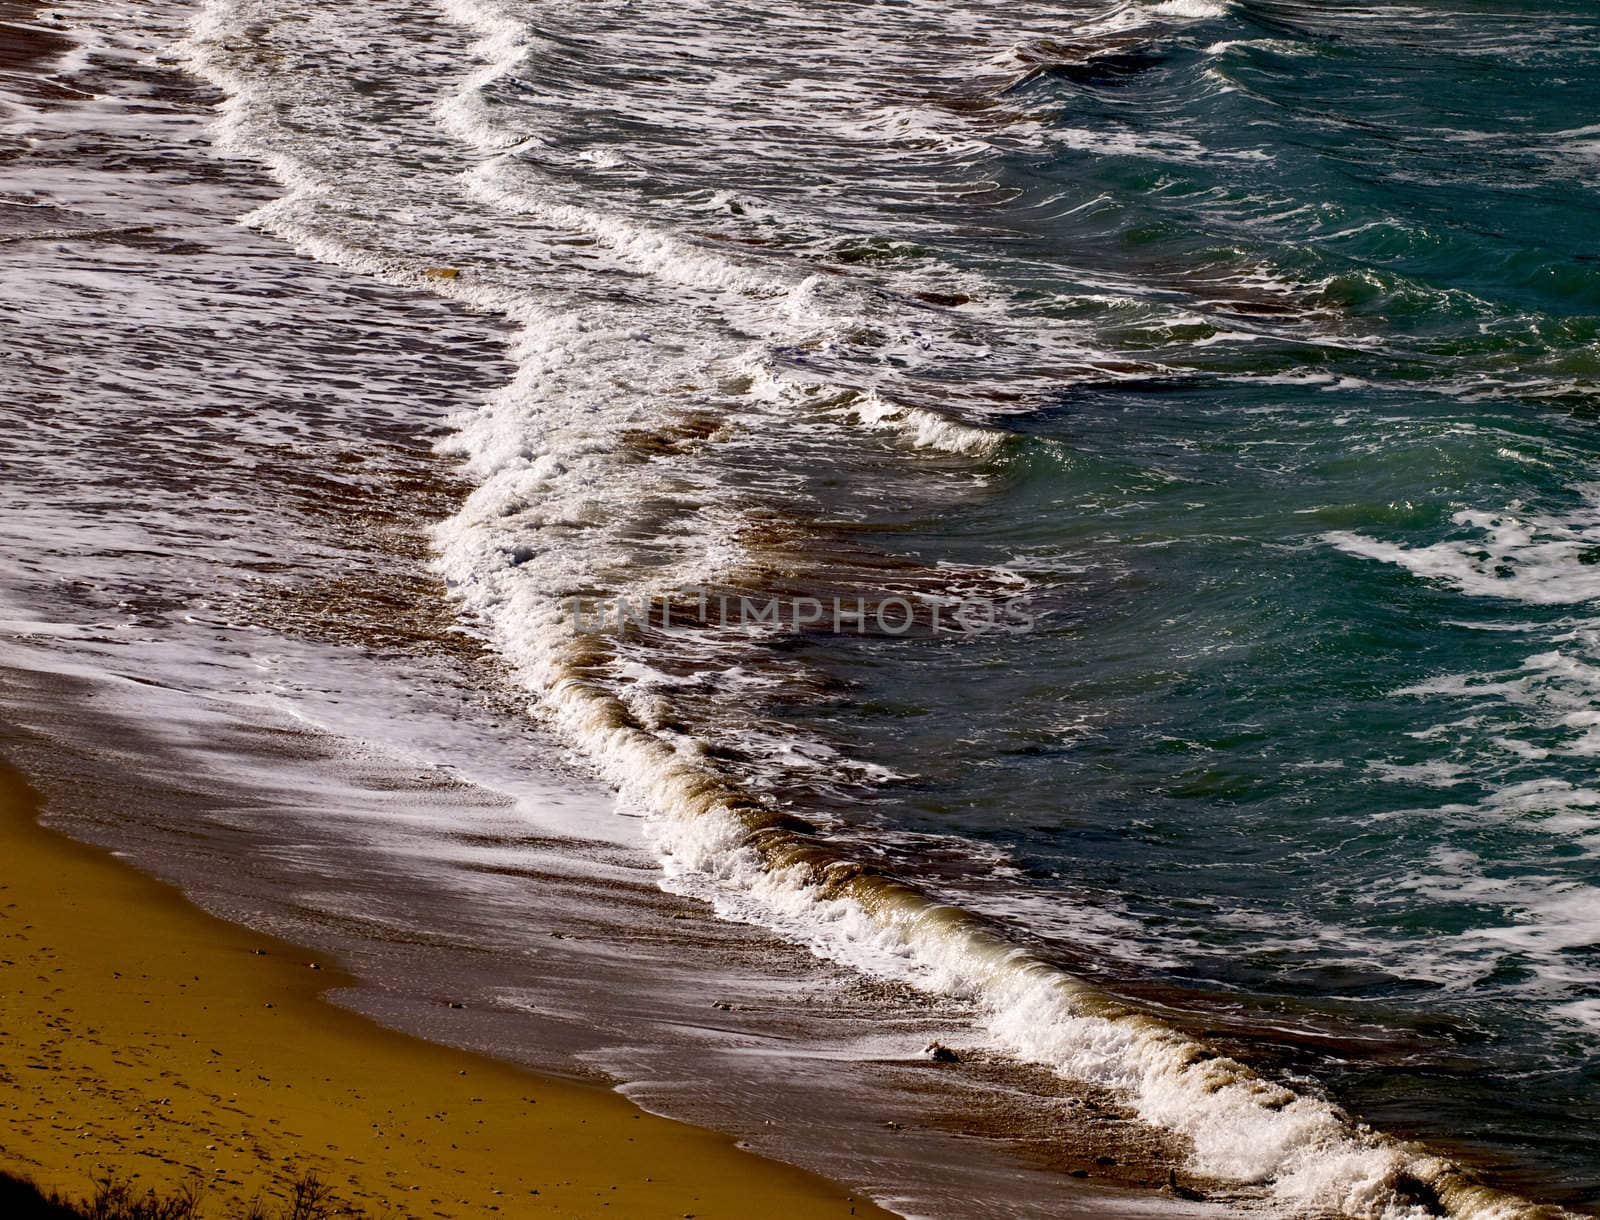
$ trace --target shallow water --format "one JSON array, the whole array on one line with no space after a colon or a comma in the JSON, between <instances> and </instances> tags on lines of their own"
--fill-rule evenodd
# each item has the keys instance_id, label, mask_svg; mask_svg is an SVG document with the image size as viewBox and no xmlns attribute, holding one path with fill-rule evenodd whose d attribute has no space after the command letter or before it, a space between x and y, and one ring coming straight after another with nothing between
<instances>
[{"instance_id":1,"label":"shallow water","mask_svg":"<svg viewBox=\"0 0 1600 1220\"><path fill-rule=\"evenodd\" d=\"M298 651L271 663L279 712L477 767L468 779L538 788L527 815L571 802L611 840L580 780L527 779L569 766L617 786L667 886L851 968L946 1001L971 1040L1133 1098L1140 1117L1193 1143L1188 1167L1295 1208L1406 1216L1434 1190L1460 1215L1517 1204L1450 1193L1450 1178L1344 1114L1460 1158L1512 1194L1593 1209L1597 1195L1597 712L1600 484L1592 435L1600 320L1592 195L1600 160L1599 19L1578 3L1017 5L793 7L382 2L351 11L275 0L214 1L159 52L222 90L213 169L175 182L130 163L156 211L249 214L202 306L239 297L238 332L272 318L266 350L179 371L133 344L92 359L93 341L35 313L38 363L77 352L75 393L21 404L28 466L58 491L11 517L29 598L98 630L109 606L162 639L139 655L169 678L197 667L164 633L220 612L192 587L225 572L243 624L269 620L237 574L256 565L302 633L360 644L398 622L449 651L454 612L535 700L529 722L508 698L490 714L513 759L499 766L445 725L460 670L434 674L438 703L404 728L369 714L395 679L355 668L319 694ZM936 603L1024 598L1028 632L856 633L692 621L685 631L580 631L569 600L690 591ZM348 522L382 485L411 510L281 555L266 520ZM128 298L157 325L213 343L232 322L156 287ZM114 298L117 252L52 263L64 301ZM131 482L170 498L146 499L115 547L67 544ZM30 168L30 191L90 213L94 191L62 159ZM374 536L417 539L431 534L442 588L397 572ZM152 404L130 446L104 423L135 397ZM195 528L200 495L249 528ZM1226 1070L1193 1059L1190 1035L1226 1053ZM929 898L982 916L977 924L928 911Z\"/></svg>"}]
</instances>

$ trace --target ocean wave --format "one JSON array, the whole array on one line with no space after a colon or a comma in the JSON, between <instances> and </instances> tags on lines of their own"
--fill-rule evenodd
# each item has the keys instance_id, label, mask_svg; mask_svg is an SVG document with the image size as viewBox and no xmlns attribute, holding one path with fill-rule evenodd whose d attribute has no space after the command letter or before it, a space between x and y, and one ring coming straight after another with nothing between
<instances>
[{"instance_id":1,"label":"ocean wave","mask_svg":"<svg viewBox=\"0 0 1600 1220\"><path fill-rule=\"evenodd\" d=\"M464 515L440 528L442 565L473 616L490 625L501 649L516 662L553 723L588 755L627 801L646 811L672 887L708 899L723 915L772 926L851 966L906 980L934 993L974 998L986 1009L994 1038L1011 1053L1077 1079L1109 1085L1130 1096L1142 1118L1189 1137L1197 1170L1240 1182L1268 1183L1279 1201L1362 1217L1420 1217L1435 1202L1453 1216L1489 1218L1540 1214L1522 1201L1482 1186L1446 1159L1372 1131L1320 1098L1288 1089L1125 1006L1006 941L978 916L938 902L843 853L803 820L775 810L702 763L693 750L648 731L621 700L594 681L595 647L565 631L545 598L517 579L484 580L484 572L504 550L499 516ZM958 452L991 453L1004 436L864 396L850 407L870 423L895 421L921 443L937 442Z\"/></svg>"},{"instance_id":2,"label":"ocean wave","mask_svg":"<svg viewBox=\"0 0 1600 1220\"><path fill-rule=\"evenodd\" d=\"M733 429L790 419L797 403L902 434L910 444L984 462L1013 441L1009 430L898 399L875 384L856 386L793 373L773 353L817 338L818 331L893 329L853 292L770 261L725 256L672 230L543 193L538 173L514 155L538 137L508 129L477 96L526 60L526 31L495 4L451 0L448 14L477 33L482 67L463 78L441 115L477 158L452 179L480 220L518 216L561 231L562 242L537 254L551 267L547 284L447 262L449 222L429 233L440 245L409 251L392 231L354 240L329 217L356 210L334 196L341 167L283 150L288 136L259 82L231 58L236 26L260 18L257 5L211 0L191 42L194 65L229 91L218 134L232 150L265 160L291 192L252 218L317 257L499 312L516 325L514 380L477 409L457 417L441 452L461 459L477 490L437 531L438 565L465 614L480 624L538 702L539 713L648 819L670 886L708 899L724 915L768 925L852 966L981 1004L994 1041L1015 1056L1122 1092L1145 1120L1185 1136L1197 1170L1236 1182L1266 1184L1282 1206L1393 1220L1443 1213L1476 1220L1559 1215L1482 1186L1450 1160L1371 1130L1320 1096L1274 1082L1009 943L986 919L936 900L844 852L816 823L778 809L711 759L705 741L649 710L637 690L642 644L580 632L565 607L575 593L732 583L751 556L741 534L747 503L691 445L641 456L630 433L662 434L682 413L703 409ZM1412 551L1331 535L1334 545L1457 577L1477 561L1464 550ZM1176 0L1126 13L1202 19L1226 12L1222 5ZM724 666L756 653L761 641L720 636L708 643ZM879 344L915 352L954 339L900 330ZM709 347L702 319L681 303L684 290L728 324ZM571 289L585 276L618 286L613 301ZM1559 536L1543 559L1565 559L1570 538ZM1166 148L1199 159L1205 151L1181 143ZM1508 551L1518 545L1513 526L1499 526Z\"/></svg>"}]
</instances>

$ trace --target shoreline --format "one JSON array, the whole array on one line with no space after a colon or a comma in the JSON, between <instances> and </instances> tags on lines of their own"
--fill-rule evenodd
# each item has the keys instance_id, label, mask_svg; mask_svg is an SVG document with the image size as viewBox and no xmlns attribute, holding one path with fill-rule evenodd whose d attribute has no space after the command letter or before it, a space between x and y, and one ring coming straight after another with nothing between
<instances>
[{"instance_id":1,"label":"shoreline","mask_svg":"<svg viewBox=\"0 0 1600 1220\"><path fill-rule=\"evenodd\" d=\"M191 392L167 420L205 443L229 411L251 461L208 461L177 499L141 465L128 472L152 497L133 517L137 550L96 543L101 519L70 510L34 523L21 578L0 592L11 648L0 649L0 749L48 799L47 829L127 862L165 898L303 946L285 960L343 965L347 987L317 971L316 1021L348 1008L363 1040L389 1029L414 1064L418 1039L484 1056L518 1083L574 1080L582 1096L670 1117L711 1151L707 1166L744 1165L729 1213L847 1214L850 1189L913 1215L964 1216L979 1198L1016 1220L1145 1212L1151 1202L1096 1159L1124 1153L1096 1141L1072 1154L1077 1176L1007 1154L1061 1106L1055 1081L963 1085L918 1050L934 1040L966 1042L963 1015L925 1006L659 887L659 862L595 809L492 671L435 608L446 603L420 580L422 529L460 489L427 444L452 406L476 402L506 375L502 329L430 294L394 289L308 260L235 220L277 196L253 163L216 157L208 132L220 97L162 53L192 14L185 3L147 12L133 50L92 21L80 32L83 59L66 74L89 102L47 105L51 55L13 84L38 139L17 154L31 188L12 228L66 233L46 244L17 244L30 296L59 326L43 339L29 393L56 395L66 383L117 421L138 398L56 370L56 349L72 340L129 369L185 370ZM133 283L161 307L134 327L94 308L68 264L83 257L111 282ZM250 385L293 385L305 398L293 444ZM95 423L81 452L106 459L84 481L124 468L124 444ZM193 317L267 319L292 306L294 328L226 325L224 336L195 339ZM80 246L78 235L154 221L148 240ZM163 581L147 561L152 546L200 584ZM689 1169L689 1205L658 1214L715 1214L692 1198L704 1172ZM92 1117L115 1132L134 1106L105 1105ZM220 528L194 530L197 491ZM822 1174L797 1196L790 1172ZM598 1199L593 1214L640 1214ZM36 554L34 538L59 539L55 554ZM1008 1104L1044 1084L1037 1105ZM202 1139L181 1165L207 1160ZM16 33L37 50L40 28ZM396 353L415 373L397 381Z\"/></svg>"},{"instance_id":2,"label":"shoreline","mask_svg":"<svg viewBox=\"0 0 1600 1220\"><path fill-rule=\"evenodd\" d=\"M408 1032L395 1035L408 1046L412 1043L408 1034L451 1042L464 1036L460 1028L469 1021L487 1030L487 1023L499 1017L503 1028L511 1028L512 1017L506 1012L491 1005L482 1003L483 990L474 993L461 992L459 998L472 1001L466 1006L471 1012L445 1011L447 998L456 998L456 992L425 986L417 990L417 995L412 990L418 976L414 973L400 973L401 987L399 990L384 990L385 982L394 983L394 973L385 976L382 972L370 970L369 946L362 946L362 956L341 956L351 972L348 976L331 971L327 973L317 972L308 980L304 962L313 955L309 950L295 949L293 943L322 945L320 952L335 953L337 937L330 935L327 941L320 939L324 927L318 926L316 935L299 923L286 927L271 920L258 922L262 909L279 912L284 904L291 904L297 900L296 892L289 887L269 893L270 902L249 912L254 918L235 919L236 906L249 906L248 900L236 902L236 893L220 894L219 887L231 890L243 872L247 872L256 867L259 848L265 843L265 836L253 838L253 832L260 827L251 827L249 833L241 826L231 826L231 817L237 811L247 807L256 793L266 789L259 781L259 774L254 769L240 769L234 765L242 755L229 753L231 759L216 767L216 776L223 778L226 796L220 790L211 794L215 798L208 813L214 813L219 823L230 823L230 829L238 832L239 840L230 849L237 852L229 863L228 853L218 847L210 873L201 884L189 870L211 845L206 843L206 849L195 851L201 840L197 829L184 824L184 818L172 818L186 808L183 804L174 805L170 800L147 798L142 803L142 813L155 813L156 820L165 822L157 836L147 838L150 828L138 816L124 822L121 808L112 808L113 818L101 818L96 829L107 833L87 835L90 841L103 845L95 854L104 863L104 849L122 848L124 851L112 850L112 855L123 855L125 853L138 862L137 867L140 876L155 876L167 879L152 883L163 892L171 882L179 882L190 896L189 900L178 899L178 905L192 911L189 902L212 908L236 923L267 927L288 937L287 941L268 941L269 944L278 946L276 949L266 949L261 957L251 950L250 957L259 971L280 968L275 985L279 984L298 995L302 989L308 994L304 997L317 1002L307 1007L320 1013L332 1009L335 1012L348 1003L357 1010L357 1014L364 1012L386 1027L397 1027ZM107 809L125 803L121 795L120 781L140 771L155 770L167 753L162 751L161 756L154 750L147 750L142 743L137 752L101 758L99 749L118 740L113 735L91 732L83 736L94 744L90 756L99 761L104 769L96 768L87 779L71 762L63 764L55 756L45 761L38 752L23 755L20 759L50 793L53 816L58 803L65 808L67 818L49 817L49 826L70 823L84 812L86 803L97 803L103 816ZM533 844L532 833L528 827L515 827L516 838L508 837L502 844L484 833L476 833L484 828L473 828L475 833L467 835L465 826L455 837L449 837L448 847L451 849L450 859L462 864L460 875L480 879L489 875L497 878L517 878L519 883L538 879L541 883L551 879L546 874L535 873L534 851L529 851L519 858L514 846L525 839L530 846ZM745 1006L722 999L722 992L704 993L691 1003L701 1010L711 1007L715 1016L698 1011L693 1014L694 1018L685 1027L695 1032L689 1036L705 1040L711 1023L727 1028L716 1031L731 1040L759 1036L770 1036L775 1022L770 1018L776 1007L762 1014L747 1017L721 1015L744 1011ZM639 928L624 929L629 934L617 943L629 948L635 948L647 938L665 940L671 935L675 943L691 943L681 934L700 925L698 916L692 918L684 912L667 910L668 902L658 896L653 885L650 887L648 904L641 903L640 911L648 910L651 921L642 938L637 936ZM776 1155L784 1155L782 1140L809 1137L806 1122L773 1124L772 1121L740 1114L742 1126L729 1128L741 1131L751 1146L772 1153L776 1143L779 1146ZM514 1060L528 1051L531 1042L548 1037L555 1026L549 1012L536 1007L529 1010L533 1013L532 1021L516 1030L521 1040L495 1043L487 1038L464 1043L493 1054L497 1046L504 1048L506 1046L514 1048L515 1053L509 1056ZM564 1063L551 1064L551 1047L542 1046L540 1059L531 1062L531 1070L539 1075L525 1076L516 1066L504 1067L500 1062L491 1064L491 1069L512 1074L526 1093L531 1088L538 1088L542 1091L534 1104L544 1102L543 1085L536 1082L544 1081L546 1084L561 1080ZM560 1001L553 998L551 956L541 949L528 953L523 977L532 976L538 985L523 990L527 996L535 998L535 1003L544 1003L551 1010L560 1007ZM892 1069L899 1078L920 1077L920 1083L925 1083L928 1098L948 1101L948 1095L955 1093L957 1073L917 1063L908 1072L902 1065ZM633 1062L615 1070L616 1078L625 1082L624 1087L637 1086L645 1105L651 1105L651 1088L659 1099L663 1095L662 1078L651 1071L653 1065L642 1056ZM398 1151L390 1152L385 1150L390 1166L408 1154L403 1150L402 1146L394 1143L394 1123L385 1116L381 1127L364 1121L355 1121L352 1152L371 1149L371 1139L382 1137L373 1132L392 1136L388 1143ZM569 941L569 931L560 930L569 927L568 912L561 912L562 918L558 920L550 920L550 927L546 929L541 921L527 921L526 912L519 906L500 913L515 918L519 932L560 939L570 944L581 943L582 937ZM670 1091L667 1092L671 1104L665 1111L687 1118L690 1122L702 1124L702 1127L689 1129L702 1131L718 1127L718 1114L707 1115L707 1107L715 1103L702 1097L683 1099L670 1097ZM1102 1166L1109 1162L1112 1167L1129 1159L1121 1147L1104 1152L1102 1155L1093 1155L1075 1146L1072 1154L1080 1164L1075 1165L1075 1169L1071 1171L1073 1178L1082 1174L1102 1175ZM448 1110L453 1124L463 1125L471 1134L472 1139L478 1139L482 1120L473 1122L483 1102L467 1099L466 1105L461 1104L461 1097L451 1093L446 1100L454 1099ZM388 965L398 967L402 971L416 970L419 954L414 951L425 942L415 938L420 933L415 924L404 934L407 939L396 938L392 944L405 945L405 950L394 954ZM734 1092L728 1087L731 1076L721 1071L685 1072L681 1080L666 1082L668 1090L675 1083L681 1087L683 1081L690 1081L696 1087L703 1085L707 1090ZM516 1193L497 1180L492 1188L499 1193L494 1196L496 1202L486 1203L484 1200L475 1198L459 1204L473 1209L472 1215L485 1208L507 1208L512 1214L520 1214L516 1205L505 1200L516 1198ZM572 1025L598 1024L603 1014L608 1010L601 1004L583 1004L581 1006L573 1006L561 1017ZM319 908L316 910L306 909L295 913L310 919L326 919L331 913L335 917L345 915L354 921L370 913L370 908L361 904L340 909L336 906ZM369 638L390 638L387 634L380 637L377 631L389 632L389 620L373 617L370 621L367 618L353 619L360 628L353 634L357 642L366 643ZM362 1197L372 1197L381 1215L397 1205L391 1197L385 1195L383 1189L373 1192L370 1182L352 1179L351 1191L370 1192ZM899 1038L901 1045L891 1048L887 1053L879 1051L885 1064L909 1057L927 1038ZM273 1164L284 1168L280 1178L294 1177L298 1167L294 1163L294 1144L273 1148ZM447 1167L432 1166L447 1184L460 1187L463 1183L483 1181L472 1175L476 1172L471 1166L450 1171ZM518 1120L518 1115L521 1114L525 1126L524 1137L532 1129L526 1128L527 1115L517 1108L528 1104L525 1099L513 1099L508 1092L505 1113L513 1121L493 1122L497 1129L514 1129ZM463 975L458 969L463 959L457 957L447 963L442 954L433 963L435 967L450 966L448 973L436 973L428 983L436 983L449 979L452 983ZM380 876L377 870L367 879L370 888L366 898L379 891L377 887L383 887L381 893L390 897L397 888L395 881L399 879L392 876ZM166 999L187 990L181 975L169 972L166 977ZM868 1176L850 1176L850 1172L840 1172L835 1177L840 1181L856 1181L878 1193L881 1182ZM1158 1187L1170 1169L1154 1175L1145 1173L1142 1167L1135 1171L1131 1166L1129 1168L1128 1176L1148 1178L1150 1180L1141 1184ZM826 1108L812 1110L813 1114L823 1114L831 1119L838 1115L837 1093L824 1096ZM567 970L575 975L584 970L582 951L570 955L567 965L555 968ZM638 986L637 982L613 984L613 991L626 997L630 986L637 993L653 994L653 989ZM373 600L380 608L386 609L392 615L394 606L408 607L415 603L404 597L385 602L381 597ZM1072 1160L1067 1160L1057 1147L1048 1149L1052 1170L1064 1169ZM895 1122L883 1120L874 1110L867 1117L873 1124L899 1132L902 1128ZM428 1125L435 1119L422 1115L418 1138L426 1140L429 1134L437 1134L437 1129ZM360 1015L353 1017L367 1033L361 1036L375 1040L380 1032ZM1015 1123L996 1123L997 1142L1012 1136ZM606 1210L607 1200L602 1197L592 1200L593 1214L617 1214L616 1210ZM242 1192L251 1185L246 1182L230 1183L238 1175L227 1172L228 1165L217 1166L225 1171L221 1177ZM681 1208L682 1214L715 1214L698 1210L700 1199L691 1200ZM453 950L464 950L469 952L477 952L482 948L471 940L450 945ZM576 1198L595 1184L586 1178L581 1184L567 1181L564 1184L578 1192ZM347 604L336 604L332 609L324 605L323 609L328 610L327 619L334 620L338 617L332 610L349 614L351 606ZM247 1146L243 1141L232 1152L241 1159L247 1159L248 1155L253 1154L255 1145ZM338 870L348 866L350 857L331 856L330 870ZM549 1204L562 1214L586 1214L576 1209L574 1204ZM971 1066L960 1070L960 1076L969 1076L985 1065L972 1055ZM301 1092L306 1087L303 1079L291 1074L292 1085L278 1085L278 1089L292 1088ZM523 1155L523 1149L514 1139L503 1146L510 1148L507 1157ZM287 1125L296 1133L293 1139L299 1140L305 1124L296 1118ZM601 1096L616 1096L608 1094L604 1086L580 1085L574 1087L592 1091ZM760 1185L746 1193L745 1198L758 1197L764 1203L768 1200ZM481 973L497 984L509 979L509 975L495 975L491 969ZM400 1059L395 1062L415 1062L415 1053L402 1049L399 1053ZM894 1194L881 1195L893 1206L908 1207L900 1201L901 1197ZM615 899L618 893L626 893L632 898L638 898L638 885L622 891L613 891L610 896ZM170 854L168 859L160 859L160 849L153 846L159 837ZM430 915L442 908L421 904L412 908ZM1076 1145L1076 1140L1062 1138L1062 1133L1058 1129L1051 1128L1057 1137L1054 1144L1069 1143ZM951 1129L959 1137L971 1133L967 1128L952 1122ZM158 730L151 738L159 736L165 728L160 717L147 717L154 722ZM382 1174L384 1188L395 1185L393 1172ZM333 1156L340 1168L336 1170L339 1174L347 1171L343 1167L346 1164L346 1156ZM286 1078L276 1071L270 1075L262 1075L262 1080L280 1081ZM216 1148L204 1147L203 1154L229 1150L218 1141ZM598 1073L607 1070L606 1064L602 1060L589 1063ZM669 919L681 920L680 924L664 924L669 931L660 931L656 925ZM781 1134L775 1136L751 1125L759 1121L765 1121L770 1132ZM410 1179L405 1179L397 1184L407 1190L422 1183L412 1182ZM181 1162L184 1169L195 1168L195 1155ZM343 871L330 871L325 876L337 876L340 880L348 879ZM672 1203L670 1210L666 1214L680 1214L678 1209L680 1199ZM810 1162L826 1174L834 1170L825 1163L820 1165ZM1164 1148L1158 1150L1159 1156L1173 1159L1173 1154ZM284 1002L262 999L262 1004L274 1003L278 1008L284 1008ZM682 1159L669 1152L663 1154L678 1165ZM139 1124L145 1123L144 1109L137 1110ZM306 1017L306 1023L321 1023L321 1017ZM429 1212L438 1212L441 1204L420 1209ZM146 718L141 708L140 715L129 722L135 724ZM786 1206L785 1210L798 1215L810 1214ZM49 775L53 777L55 783L44 785L43 776ZM39 871L48 876L54 870L53 864ZM0 896L0 914L9 899ZM306 631L306 623L296 623L296 631ZM548 895L543 898L546 911L552 906ZM590 954L589 961L603 958L603 953ZM254 1142L261 1145L259 1133L249 1135ZM983 1198L981 1193L969 1193L964 1198ZM491 1171L497 1162L493 1156L487 1160ZM287 875L298 882L299 876L291 869ZM470 861L464 859L469 849L476 857ZM59 714L60 706L52 705L51 715ZM588 1126L590 1119L578 1120L578 1126ZM1056 1185L1075 1189L1071 1183L1057 1182ZM350 643L350 636L338 636L342 643ZM352 889L358 899L362 898L359 886ZM720 940L728 934L723 930L714 935ZM621 1214L635 1214L632 1207L622 1210ZM490 858L504 846L500 859ZM48 1068L48 1064L42 1056L35 1060ZM838 1132L830 1132L830 1137L842 1141ZM30 1071L19 1071L14 1074L25 1078ZM147 852L155 851L157 859L147 858ZM331 625L346 629L347 623L332 623ZM461 1004L449 1003L449 1009L459 1009ZM4 955L21 960L20 953ZM598 1168L604 1170L609 1166L602 1160ZM678 1109L698 1104L700 1109ZM707 1001L717 995L716 1003L708 1005ZM691 1188L694 1180L693 1171L688 1180ZM459 1110L467 1111L464 1119L458 1115ZM400 786L409 791L409 780ZM893 1137L909 1144L909 1138ZM439 841L444 842L448 836L440 834ZM773 1207L784 1205L782 1197ZM250 936L249 932L240 929L242 936ZM322 1080L337 1079L333 1076L324 1076ZM390 812L387 802L383 805L385 812ZM341 985L347 985L344 991L336 991ZM452 1139L452 1147L459 1143L459 1139ZM960 1199L961 1195L949 1195L951 1199ZM384 548L382 554L389 555L391 550ZM165 1082L166 1076L158 1076L158 1081ZM722 1138L725 1149L730 1140ZM477 1069L468 1069L475 1078ZM516 1018L527 1022L525 1014ZM962 1043L963 1054L967 1053L966 1044ZM518 949L526 948L519 939ZM870 1133L883 1139L881 1132ZM90 785L99 791L86 791ZM290 843L291 848L298 848L300 844ZM144 1003L151 1003L151 997L146 997ZM25 1079L20 1084L25 1087L29 1082ZM845 1192L841 1186L837 1190L841 1195ZM1061 1215L1059 1210L1051 1212L1052 1215ZM68 778L63 788L63 774ZM530 930L529 922L538 924ZM382 1163L376 1169L380 1171L385 1167ZM823 1091L813 1088L814 1095ZM735 1212L733 1214L747 1214L748 1208L744 1212ZM262 1027L270 1032L270 1024ZM159 1126L153 1118L151 1126ZM343 1062L336 1066L343 1071ZM292 800L283 803L288 808ZM443 1102L440 1103L441 1111L445 1110ZM542 1189L531 1185L530 1190ZM298 1065L293 1068L293 1071L301 1070ZM370 923L377 924L379 920L373 919ZM863 1161L870 1160L864 1153ZM453 1138L457 1132L448 1132ZM623 1119L631 1121L625 1113ZM321 588L320 584L308 587ZM285 873L279 870L280 879ZM277 963L277 966L269 966L268 963ZM262 825L267 824L267 819L262 820ZM359 1158L349 1163L359 1163ZM1055 1164L1065 1159L1065 1164ZM475 1097L480 1090L473 1090ZM1094 1204L1092 1199L1085 1206ZM366 1106L365 1109L372 1110L374 1107ZM148 728L148 723L139 727ZM319 986L310 986L309 984L321 984ZM154 1151L161 1153L163 1150L155 1149ZM1094 1152L1099 1153L1099 1148L1094 1149ZM111 833L112 828L115 828L115 834ZM583 929L584 933L588 932L588 929Z\"/></svg>"},{"instance_id":3,"label":"shoreline","mask_svg":"<svg viewBox=\"0 0 1600 1220\"><path fill-rule=\"evenodd\" d=\"M798 1217L891 1216L832 1182L741 1150L727 1137L647 1114L603 1087L556 1080L391 1031L324 1000L324 993L354 981L301 949L203 913L172 887L37 823L38 801L18 771L0 762L0 840L11 866L0 888L0 950L7 981L0 1012L5 1034L0 1089L7 1121L0 1143L0 1167L72 1196L83 1195L106 1173L160 1190L202 1181L208 1215L274 1197L305 1172L315 1172L345 1206L388 1215L644 1215L747 1216L752 1198L768 1210Z\"/></svg>"}]
</instances>

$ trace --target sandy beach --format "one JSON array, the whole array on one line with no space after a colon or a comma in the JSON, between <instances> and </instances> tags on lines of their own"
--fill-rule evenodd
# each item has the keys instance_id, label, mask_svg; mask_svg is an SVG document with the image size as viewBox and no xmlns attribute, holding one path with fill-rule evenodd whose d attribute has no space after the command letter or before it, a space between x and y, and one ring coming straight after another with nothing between
<instances>
[{"instance_id":1,"label":"sandy beach","mask_svg":"<svg viewBox=\"0 0 1600 1220\"><path fill-rule=\"evenodd\" d=\"M647 1115L603 1088L543 1079L486 1060L397 1035L318 999L347 979L292 947L200 913L172 889L36 824L34 798L14 770L0 771L0 847L9 863L0 892L0 1047L0 1167L71 1195L84 1195L106 1174L159 1190L202 1181L207 1215L231 1215L256 1197L272 1202L297 1176L314 1171L348 1207L392 1216L749 1216L754 1198L768 1214L804 1217L885 1215L824 1180L745 1154L723 1137Z\"/></svg>"},{"instance_id":2,"label":"sandy beach","mask_svg":"<svg viewBox=\"0 0 1600 1220\"><path fill-rule=\"evenodd\" d=\"M1593 252L1600 4L1579 0L1425 6L1307 0L1098 0L910 5L507 0L0 0L0 1018L0 1220L901 1216L935 1220L1600 1220L1600 445L1600 261Z\"/></svg>"}]
</instances>

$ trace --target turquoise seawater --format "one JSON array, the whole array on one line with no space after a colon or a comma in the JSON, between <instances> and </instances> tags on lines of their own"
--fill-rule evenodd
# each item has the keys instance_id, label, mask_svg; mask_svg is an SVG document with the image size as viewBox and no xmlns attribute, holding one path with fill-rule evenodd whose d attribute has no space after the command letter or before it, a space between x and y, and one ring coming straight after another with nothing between
<instances>
[{"instance_id":1,"label":"turquoise seawater","mask_svg":"<svg viewBox=\"0 0 1600 1220\"><path fill-rule=\"evenodd\" d=\"M889 886L844 944L799 882L774 900L773 873L752 863L750 827L725 811L797 815L758 862L860 860L995 921L1012 939L1311 1093L1329 1092L1357 1116L1485 1165L1498 1183L1535 1198L1600 1205L1600 10L1576 2L1312 3L1305 0L978 0L972 3L454 0L444 7L484 42L467 54L412 0L358 7L223 4L197 61L233 98L221 129L225 149L269 163L286 190L251 221L329 263L433 291L508 322L513 379L450 432L475 491L437 534L439 571L564 739L653 818L666 880L853 963L924 909ZM1019 634L866 637L848 632L621 632L579 628L561 608L566 597L662 593L688 584L787 595L1024 595L1035 627ZM1242 1085L1236 1114L1189 1068L1145 1117L1190 1135L1209 1122L1213 1160L1239 1181L1290 1178L1290 1199L1375 1215L1365 1188L1293 1186L1355 1145L1291 1128L1307 1110L1285 1116ZM1034 1058L1149 1084L1153 1050L1122 1026L1074 1041L1067 1004ZM906 947L894 964L983 958L956 934Z\"/></svg>"},{"instance_id":2,"label":"turquoise seawater","mask_svg":"<svg viewBox=\"0 0 1600 1220\"><path fill-rule=\"evenodd\" d=\"M887 549L935 562L999 566L1029 579L1041 623L1024 636L816 642L806 654L852 693L806 720L844 748L905 778L848 799L898 868L1011 922L1060 960L1291 1071L1312 1074L1369 1119L1472 1151L1526 1190L1584 1205L1600 1202L1600 534L1600 12L1577 3L1340 4L1243 2L1080 64L1061 46L997 99L1046 130L1044 143L986 161L992 190L973 206L951 205L927 243L1009 285L1020 308L1079 324L1119 376L1068 383L1004 423L1022 435L999 456L988 492L870 534ZM1002 873L928 854L949 833L991 845Z\"/></svg>"}]
</instances>

